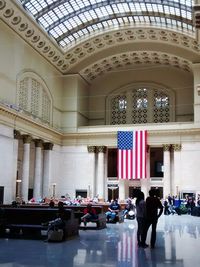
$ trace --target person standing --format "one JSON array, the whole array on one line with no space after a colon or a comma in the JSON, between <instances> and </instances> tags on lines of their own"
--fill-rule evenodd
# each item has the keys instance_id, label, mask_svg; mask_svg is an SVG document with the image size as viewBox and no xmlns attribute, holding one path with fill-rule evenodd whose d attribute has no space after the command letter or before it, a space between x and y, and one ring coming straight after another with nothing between
<instances>
[{"instance_id":1,"label":"person standing","mask_svg":"<svg viewBox=\"0 0 200 267\"><path fill-rule=\"evenodd\" d=\"M144 193L141 191L139 191L137 196L136 203L136 217L138 225L137 232L137 236L138 246L141 247L147 247L146 243L142 244L142 235L144 230L145 220L146 208L146 204L144 200Z\"/></svg>"},{"instance_id":2,"label":"person standing","mask_svg":"<svg viewBox=\"0 0 200 267\"><path fill-rule=\"evenodd\" d=\"M146 239L148 230L150 226L152 226L151 237L150 241L151 247L152 248L156 247L155 246L156 240L156 231L158 219L161 215L163 212L163 207L161 202L159 198L158 197L157 191L153 189L152 188L149 192L149 197L147 197L146 202L146 214L144 230L142 236L142 247L146 248Z\"/></svg>"}]
</instances>

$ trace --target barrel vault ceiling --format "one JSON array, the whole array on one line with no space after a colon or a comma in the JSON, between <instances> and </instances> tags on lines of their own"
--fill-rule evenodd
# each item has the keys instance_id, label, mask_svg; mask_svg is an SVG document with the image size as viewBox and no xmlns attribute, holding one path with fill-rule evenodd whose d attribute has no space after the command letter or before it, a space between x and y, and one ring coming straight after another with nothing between
<instances>
[{"instance_id":1,"label":"barrel vault ceiling","mask_svg":"<svg viewBox=\"0 0 200 267\"><path fill-rule=\"evenodd\" d=\"M194 4L192 0L146 0L142 1L130 0L123 1L87 0L17 0L0 0L0 19L16 32L22 38L53 65L64 75L71 73L79 73L89 84L98 77L112 71L117 71L144 66L171 66L187 72L191 72L191 64L196 61L200 61L199 45L196 39L193 15L193 6ZM185 57L179 56L179 50L185 52Z\"/></svg>"}]
</instances>

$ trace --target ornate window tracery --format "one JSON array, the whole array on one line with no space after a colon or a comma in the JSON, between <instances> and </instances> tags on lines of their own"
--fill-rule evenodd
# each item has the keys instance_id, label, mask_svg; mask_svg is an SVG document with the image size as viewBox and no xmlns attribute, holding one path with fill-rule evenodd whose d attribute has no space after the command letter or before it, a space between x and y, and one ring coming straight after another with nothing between
<instances>
[{"instance_id":1,"label":"ornate window tracery","mask_svg":"<svg viewBox=\"0 0 200 267\"><path fill-rule=\"evenodd\" d=\"M48 89L42 79L34 73L30 72L26 72L21 75L20 74L18 78L17 99L17 104L20 109L27 114L29 114L32 118L36 119L36 118L40 119L44 122L50 124L51 120L52 101Z\"/></svg>"},{"instance_id":2,"label":"ornate window tracery","mask_svg":"<svg viewBox=\"0 0 200 267\"><path fill-rule=\"evenodd\" d=\"M174 121L174 96L173 92L167 89L163 88L159 88L152 86L130 86L125 91L116 93L108 96L107 101L107 124L115 125L122 124L134 124L157 123L164 123Z\"/></svg>"}]
</instances>

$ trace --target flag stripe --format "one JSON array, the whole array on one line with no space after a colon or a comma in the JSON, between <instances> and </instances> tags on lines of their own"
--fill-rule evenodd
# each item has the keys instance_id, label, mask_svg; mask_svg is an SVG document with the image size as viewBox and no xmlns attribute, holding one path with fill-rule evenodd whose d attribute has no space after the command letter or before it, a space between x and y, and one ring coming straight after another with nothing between
<instances>
[{"instance_id":1,"label":"flag stripe","mask_svg":"<svg viewBox=\"0 0 200 267\"><path fill-rule=\"evenodd\" d=\"M147 177L146 166L146 158L147 136L147 131L136 131L132 132L118 132L118 162L117 166L118 170L118 178L121 179L140 179L145 178Z\"/></svg>"}]
</instances>

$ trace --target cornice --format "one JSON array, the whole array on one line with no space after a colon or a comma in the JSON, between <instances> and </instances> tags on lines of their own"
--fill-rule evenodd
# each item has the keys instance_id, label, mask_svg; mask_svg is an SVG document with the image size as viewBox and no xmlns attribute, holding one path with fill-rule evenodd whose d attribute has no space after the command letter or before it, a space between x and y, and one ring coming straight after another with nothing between
<instances>
[{"instance_id":1,"label":"cornice","mask_svg":"<svg viewBox=\"0 0 200 267\"><path fill-rule=\"evenodd\" d=\"M102 52L104 54L106 50L110 50L114 51L124 45L128 45L131 47L135 44L145 43L154 50L153 48L156 43L166 47L170 45L177 49L182 49L186 50L193 55L192 58L196 58L195 61L200 61L200 53L199 45L194 36L172 30L149 27L135 26L135 25L124 28L101 32L97 35L81 41L68 48L64 51L58 46L54 39L49 37L45 31L33 20L17 2L16 0L0 0L0 18L23 39L57 69L63 74L85 72L87 68L87 64L90 65L93 63L87 60L92 57L95 59L96 55ZM130 49L123 53L124 57L128 57L131 50ZM102 56L97 60L103 60L103 56ZM134 53L138 53L137 49ZM130 67L128 63L126 67ZM118 51L116 54L120 54Z\"/></svg>"},{"instance_id":2,"label":"cornice","mask_svg":"<svg viewBox=\"0 0 200 267\"><path fill-rule=\"evenodd\" d=\"M100 138L98 139L105 138L111 138L115 137L118 130L127 131L135 130L138 129L138 126L132 126L132 129L127 128L121 129L123 128L119 126L115 129L110 130L108 125L103 126L105 127L101 127L102 131L97 130L99 129L94 129L94 131L70 133L64 133L63 136L63 140L70 139L76 139L79 137L87 139L88 138ZM151 136L176 135L182 135L180 136L193 135L200 134L200 125L196 127L191 127L191 125L187 124L184 128L180 129L176 129L174 128L170 129L166 129L166 125L163 125L163 127L158 129L153 130L151 125L150 130L149 127L150 126L144 127L148 132L148 135ZM156 124L152 127L156 128ZM170 123L170 127L172 127L171 125Z\"/></svg>"},{"instance_id":3,"label":"cornice","mask_svg":"<svg viewBox=\"0 0 200 267\"><path fill-rule=\"evenodd\" d=\"M39 138L48 141L52 141L57 144L61 144L62 134L62 133L49 126L45 125L41 122L38 122L33 119L29 116L23 113L18 112L10 108L6 107L0 105L0 123L6 126L11 127L18 131L22 134L31 134L31 136L35 139Z\"/></svg>"}]
</instances>

